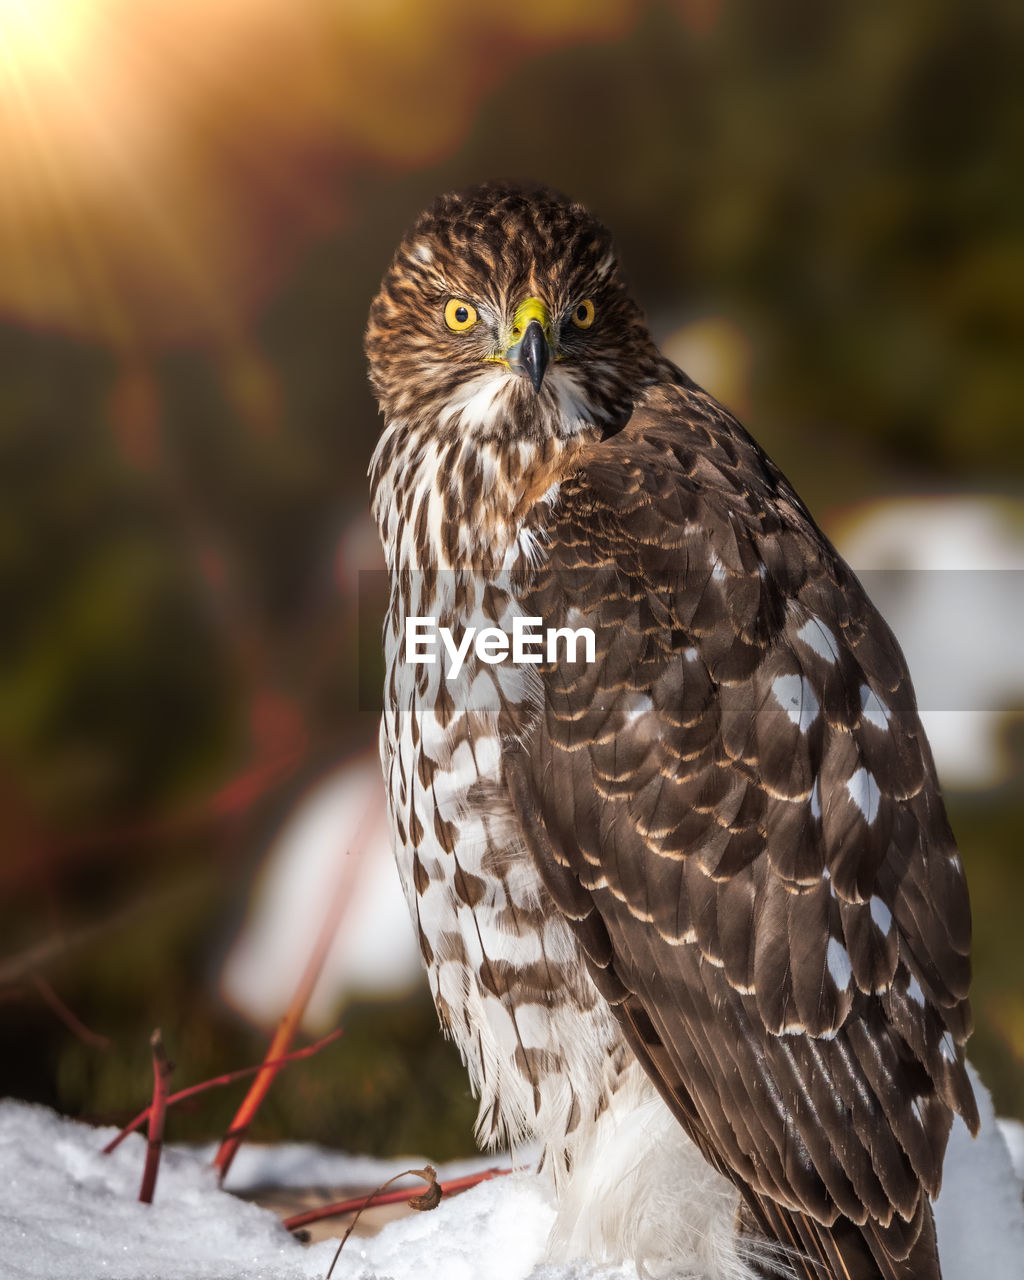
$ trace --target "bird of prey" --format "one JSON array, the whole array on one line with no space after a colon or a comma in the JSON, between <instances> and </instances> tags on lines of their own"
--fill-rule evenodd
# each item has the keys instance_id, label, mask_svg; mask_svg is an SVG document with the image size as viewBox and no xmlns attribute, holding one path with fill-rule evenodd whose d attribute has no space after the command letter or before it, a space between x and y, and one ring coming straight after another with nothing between
<instances>
[{"instance_id":1,"label":"bird of prey","mask_svg":"<svg viewBox=\"0 0 1024 1280\"><path fill-rule=\"evenodd\" d=\"M477 1136L486 1141L537 1139L559 1195L551 1254L635 1261L659 1274L939 1280L932 1209L954 1111L976 1132L978 1116L963 1057L969 1029L970 915L966 885L903 658L893 635L781 472L730 413L660 354L621 276L609 232L584 206L544 188L489 184L439 198L404 236L370 311L366 351L385 426L371 464L372 503L390 571L382 755L396 855L441 1023L459 1047L481 1102Z\"/></svg>"}]
</instances>

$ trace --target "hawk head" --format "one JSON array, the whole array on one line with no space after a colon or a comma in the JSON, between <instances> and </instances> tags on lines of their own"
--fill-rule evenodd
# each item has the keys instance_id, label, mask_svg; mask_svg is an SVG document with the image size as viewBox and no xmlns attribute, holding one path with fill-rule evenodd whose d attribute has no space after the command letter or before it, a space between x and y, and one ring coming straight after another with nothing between
<instances>
[{"instance_id":1,"label":"hawk head","mask_svg":"<svg viewBox=\"0 0 1024 1280\"><path fill-rule=\"evenodd\" d=\"M366 343L372 383L387 422L454 437L569 438L585 430L608 433L623 421L657 369L658 354L639 310L622 281L608 230L582 206L548 189L489 184L442 196L418 218L401 243L371 309Z\"/></svg>"}]
</instances>

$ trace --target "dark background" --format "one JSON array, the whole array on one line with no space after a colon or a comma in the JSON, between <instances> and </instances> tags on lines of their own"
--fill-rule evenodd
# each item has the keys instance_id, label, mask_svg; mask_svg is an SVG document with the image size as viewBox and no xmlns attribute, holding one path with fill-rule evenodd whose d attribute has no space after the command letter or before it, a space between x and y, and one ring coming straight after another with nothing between
<instances>
[{"instance_id":1,"label":"dark background","mask_svg":"<svg viewBox=\"0 0 1024 1280\"><path fill-rule=\"evenodd\" d=\"M161 1025L182 1085L259 1059L267 1039L220 1002L216 978L272 832L316 778L373 737L381 668L359 653L358 569L379 563L365 524L367 462L379 427L360 348L368 304L403 228L438 191L495 176L544 179L589 203L614 230L628 274L659 336L681 352L702 341L708 363L690 371L740 412L830 531L858 503L889 494L983 493L1021 506L1024 288L1022 7L1013 0L629 4L618 0L519 0L513 5L192 0L146 6L97 0L88 22L51 0L28 18L0 17L0 650L0 1089L96 1120L127 1118L149 1095L149 1030ZM347 1007L342 1041L277 1081L257 1133L388 1153L417 1148L439 1159L469 1149L473 1102L424 991ZM1011 769L997 787L947 795L971 883L976 919L976 1034L970 1049L1003 1112L1024 1116L1024 947L1020 717L1003 725ZM217 1136L238 1098L215 1094L173 1114L171 1137Z\"/></svg>"}]
</instances>

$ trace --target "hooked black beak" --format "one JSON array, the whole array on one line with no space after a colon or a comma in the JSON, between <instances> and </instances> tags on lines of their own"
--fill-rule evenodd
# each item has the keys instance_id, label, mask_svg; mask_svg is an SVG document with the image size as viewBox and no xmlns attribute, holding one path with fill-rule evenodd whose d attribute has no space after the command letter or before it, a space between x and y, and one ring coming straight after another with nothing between
<instances>
[{"instance_id":1,"label":"hooked black beak","mask_svg":"<svg viewBox=\"0 0 1024 1280\"><path fill-rule=\"evenodd\" d=\"M519 349L519 362L526 370L536 393L540 392L546 370L550 361L551 352L541 324L538 320L534 319L528 324Z\"/></svg>"}]
</instances>

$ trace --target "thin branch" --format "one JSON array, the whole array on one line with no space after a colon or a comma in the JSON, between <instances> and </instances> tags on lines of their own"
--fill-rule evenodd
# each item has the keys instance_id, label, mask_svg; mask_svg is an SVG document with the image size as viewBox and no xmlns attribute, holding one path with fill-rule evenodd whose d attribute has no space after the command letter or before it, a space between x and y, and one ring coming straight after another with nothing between
<instances>
[{"instance_id":1,"label":"thin branch","mask_svg":"<svg viewBox=\"0 0 1024 1280\"><path fill-rule=\"evenodd\" d=\"M296 1230L317 1221L358 1211L365 1207L366 1197L360 1196L350 1199L336 1202L297 1214L283 1220L283 1224L287 1230ZM481 1172L449 1180L439 1185L443 1196L456 1194L480 1183L493 1178L507 1175L514 1171L510 1168L492 1168ZM408 1189L374 1195L374 1202L377 1207L398 1203L408 1199Z\"/></svg>"},{"instance_id":2,"label":"thin branch","mask_svg":"<svg viewBox=\"0 0 1024 1280\"><path fill-rule=\"evenodd\" d=\"M278 1069L273 1062L286 1054L299 1026L320 975L329 950L335 938L351 893L347 877L339 876L332 899L306 966L284 1016L279 1023L266 1055L266 1061L254 1080L216 1154L213 1162L222 1183L250 1125L273 1082ZM355 848L360 849L365 829L373 816L368 812L362 819L353 842Z\"/></svg>"},{"instance_id":3,"label":"thin branch","mask_svg":"<svg viewBox=\"0 0 1024 1280\"><path fill-rule=\"evenodd\" d=\"M338 1028L313 1044L291 1052L271 1063L264 1063L232 1071L185 1088L167 1097L165 1103L168 1107L212 1088L226 1085L255 1074L268 1065L279 1068L291 1062L310 1057L342 1035L342 1029ZM151 1108L147 1106L103 1148L103 1154L109 1154L119 1146L128 1135L140 1127L149 1117Z\"/></svg>"},{"instance_id":4,"label":"thin branch","mask_svg":"<svg viewBox=\"0 0 1024 1280\"><path fill-rule=\"evenodd\" d=\"M168 1091L167 1083L173 1067L167 1059L160 1030L156 1028L151 1037L154 1081L152 1102L149 1111L148 1139L145 1163L139 1195L140 1203L152 1203L156 1183L163 1140L166 1105Z\"/></svg>"},{"instance_id":5,"label":"thin branch","mask_svg":"<svg viewBox=\"0 0 1024 1280\"><path fill-rule=\"evenodd\" d=\"M85 1044L98 1049L108 1049L112 1043L109 1038L93 1031L84 1024L58 995L50 983L39 974L33 974L31 980L42 999L69 1031Z\"/></svg>"},{"instance_id":6,"label":"thin branch","mask_svg":"<svg viewBox=\"0 0 1024 1280\"><path fill-rule=\"evenodd\" d=\"M196 804L166 815L129 819L117 826L77 832L72 836L36 836L27 846L24 856L7 862L0 870L0 887L5 893L37 879L41 860L45 859L57 866L65 866L99 852L164 841L222 825L249 812L259 800L273 792L293 776L312 751L304 744L251 764Z\"/></svg>"},{"instance_id":7,"label":"thin branch","mask_svg":"<svg viewBox=\"0 0 1024 1280\"><path fill-rule=\"evenodd\" d=\"M193 877L188 883L158 895L144 894L105 917L66 934L56 933L20 952L0 958L0 987L16 984L28 978L58 958L122 927L137 916L157 910L165 910L168 906L196 892L201 882L198 877Z\"/></svg>"},{"instance_id":8,"label":"thin branch","mask_svg":"<svg viewBox=\"0 0 1024 1280\"><path fill-rule=\"evenodd\" d=\"M404 1176L413 1176L421 1178L428 1183L427 1192L408 1199L410 1207L422 1211L436 1208L442 1197L443 1191L437 1180L436 1170L427 1164L422 1170L406 1170L394 1175L364 1199L340 1241L325 1278L330 1279L344 1245L354 1229L363 1211L392 1183ZM399 1199L406 1199L407 1191L399 1194Z\"/></svg>"}]
</instances>

